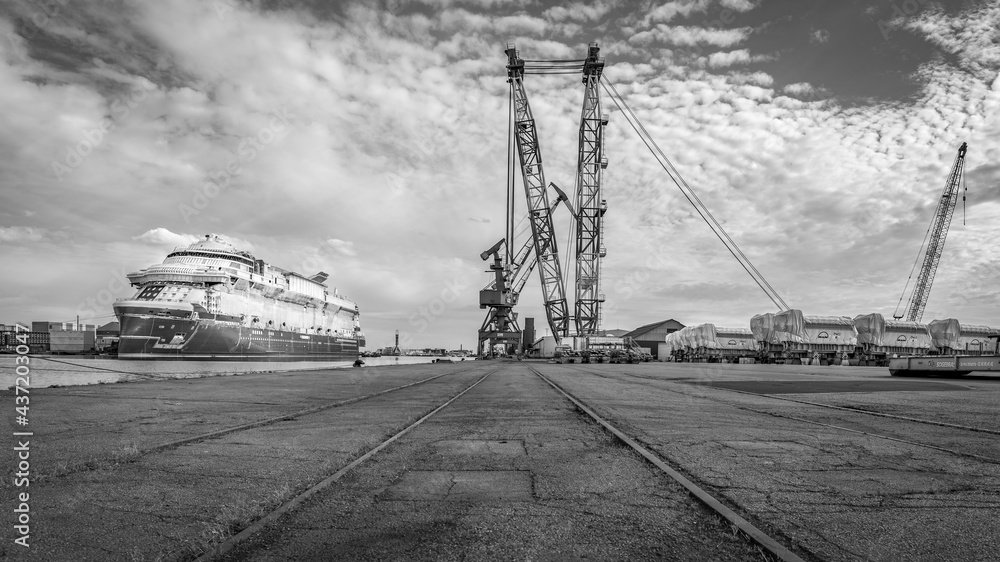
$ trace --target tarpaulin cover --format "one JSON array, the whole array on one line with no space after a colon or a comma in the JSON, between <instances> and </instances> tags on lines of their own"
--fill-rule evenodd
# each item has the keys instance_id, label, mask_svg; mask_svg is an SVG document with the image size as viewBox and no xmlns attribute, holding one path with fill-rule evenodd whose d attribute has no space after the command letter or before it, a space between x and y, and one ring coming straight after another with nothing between
<instances>
[{"instance_id":1,"label":"tarpaulin cover","mask_svg":"<svg viewBox=\"0 0 1000 562\"><path fill-rule=\"evenodd\" d=\"M700 348L705 349L755 349L753 332L747 329L731 328L716 328L712 322L698 325L687 326L678 331L666 335L665 342L668 354L679 350L693 351Z\"/></svg>"},{"instance_id":2,"label":"tarpaulin cover","mask_svg":"<svg viewBox=\"0 0 1000 562\"><path fill-rule=\"evenodd\" d=\"M676 331L667 335L667 342L671 347L671 351L676 351L684 348L680 340L680 331Z\"/></svg>"},{"instance_id":3,"label":"tarpaulin cover","mask_svg":"<svg viewBox=\"0 0 1000 562\"><path fill-rule=\"evenodd\" d=\"M690 347L690 335L692 327L686 326L680 330L667 334L665 341L669 348L670 352L683 350L687 347Z\"/></svg>"},{"instance_id":4,"label":"tarpaulin cover","mask_svg":"<svg viewBox=\"0 0 1000 562\"><path fill-rule=\"evenodd\" d=\"M755 349L756 347L754 334L751 330L743 328L715 328L715 338L719 349Z\"/></svg>"},{"instance_id":5,"label":"tarpaulin cover","mask_svg":"<svg viewBox=\"0 0 1000 562\"><path fill-rule=\"evenodd\" d=\"M931 341L931 349L937 351L947 348L957 349L961 347L958 340L961 336L961 326L958 320L953 318L940 320L933 320L928 325Z\"/></svg>"},{"instance_id":6,"label":"tarpaulin cover","mask_svg":"<svg viewBox=\"0 0 1000 562\"><path fill-rule=\"evenodd\" d=\"M679 331L679 338L683 348L688 349L692 349L694 346L694 326L687 326Z\"/></svg>"},{"instance_id":7,"label":"tarpaulin cover","mask_svg":"<svg viewBox=\"0 0 1000 562\"><path fill-rule=\"evenodd\" d=\"M870 344L876 346L883 346L885 328L886 321L883 315L878 313L859 315L852 319L858 335L857 338L859 344Z\"/></svg>"},{"instance_id":8,"label":"tarpaulin cover","mask_svg":"<svg viewBox=\"0 0 1000 562\"><path fill-rule=\"evenodd\" d=\"M675 331L667 334L665 338L665 344L667 349L667 353L669 354L680 349L680 345L678 339L678 332Z\"/></svg>"},{"instance_id":9,"label":"tarpaulin cover","mask_svg":"<svg viewBox=\"0 0 1000 562\"><path fill-rule=\"evenodd\" d=\"M992 328L988 326L980 325L962 325L958 349L969 351L976 351L980 352L993 351L996 340L992 338L1000 335L1000 329Z\"/></svg>"},{"instance_id":10,"label":"tarpaulin cover","mask_svg":"<svg viewBox=\"0 0 1000 562\"><path fill-rule=\"evenodd\" d=\"M716 338L716 329L714 325L715 324L707 323L696 326L694 330L695 338L695 347L710 349L717 349L719 345Z\"/></svg>"},{"instance_id":11,"label":"tarpaulin cover","mask_svg":"<svg viewBox=\"0 0 1000 562\"><path fill-rule=\"evenodd\" d=\"M844 316L804 316L802 317L801 343L810 344L827 344L845 346L857 346L858 333L851 318Z\"/></svg>"},{"instance_id":12,"label":"tarpaulin cover","mask_svg":"<svg viewBox=\"0 0 1000 562\"><path fill-rule=\"evenodd\" d=\"M775 336L779 342L785 342L804 343L805 336L804 331L805 320L801 310L794 309L791 309L774 314L773 327Z\"/></svg>"},{"instance_id":13,"label":"tarpaulin cover","mask_svg":"<svg viewBox=\"0 0 1000 562\"><path fill-rule=\"evenodd\" d=\"M1000 335L1000 329L990 327L983 325L961 325L961 333L962 337L983 337L988 338L992 336Z\"/></svg>"},{"instance_id":14,"label":"tarpaulin cover","mask_svg":"<svg viewBox=\"0 0 1000 562\"><path fill-rule=\"evenodd\" d=\"M891 320L886 320L884 334L880 343L875 345L886 347L890 347L905 348L915 350L926 350L930 348L931 340L930 333L926 324L914 322Z\"/></svg>"},{"instance_id":15,"label":"tarpaulin cover","mask_svg":"<svg viewBox=\"0 0 1000 562\"><path fill-rule=\"evenodd\" d=\"M774 344L780 343L776 338L774 331L774 313L765 313L765 314L753 316L750 320L750 329L756 341L761 342L766 342Z\"/></svg>"}]
</instances>

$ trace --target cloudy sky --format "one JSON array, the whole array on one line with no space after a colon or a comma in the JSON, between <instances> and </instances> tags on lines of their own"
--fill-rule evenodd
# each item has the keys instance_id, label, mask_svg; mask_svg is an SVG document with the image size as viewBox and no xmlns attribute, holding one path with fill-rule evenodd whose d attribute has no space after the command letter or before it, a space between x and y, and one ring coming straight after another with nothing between
<instances>
[{"instance_id":1,"label":"cloudy sky","mask_svg":"<svg viewBox=\"0 0 1000 562\"><path fill-rule=\"evenodd\" d=\"M606 59L606 72L667 155L783 298L808 315L893 314L961 142L968 142L968 203L956 215L923 321L954 316L965 323L1000 325L1000 6L986 0L699 0L664 2L536 2L529 0L396 0L369 2L202 0L3 0L0 14L0 322L111 317L111 300L132 295L123 274L159 262L171 248L208 232L228 235L261 258L289 270L330 272L330 285L358 302L370 346L390 345L394 329L412 346L472 347L484 312L478 308L478 290L489 280L478 254L504 235L508 88L504 44L513 40L525 59L580 59L595 40ZM628 329L660 319L747 328L749 317L775 308L712 234L649 154L612 103L606 99L606 214L603 290L607 300L603 327ZM548 181L574 186L582 84L577 76L528 76L524 80L538 125ZM537 276L528 281L519 313L545 324ZM569 253L567 218L559 212L559 251ZM519 185L518 214L525 209Z\"/></svg>"}]
</instances>

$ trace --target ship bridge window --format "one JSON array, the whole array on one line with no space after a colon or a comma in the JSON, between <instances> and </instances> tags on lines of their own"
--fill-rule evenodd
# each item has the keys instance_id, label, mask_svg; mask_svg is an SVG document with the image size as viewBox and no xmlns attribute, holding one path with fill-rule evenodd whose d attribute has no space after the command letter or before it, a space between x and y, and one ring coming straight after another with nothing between
<instances>
[{"instance_id":1,"label":"ship bridge window","mask_svg":"<svg viewBox=\"0 0 1000 562\"><path fill-rule=\"evenodd\" d=\"M149 301L157 299L156 298L165 287L157 284L156 286L148 286L144 287L136 297L137 300L145 300Z\"/></svg>"}]
</instances>

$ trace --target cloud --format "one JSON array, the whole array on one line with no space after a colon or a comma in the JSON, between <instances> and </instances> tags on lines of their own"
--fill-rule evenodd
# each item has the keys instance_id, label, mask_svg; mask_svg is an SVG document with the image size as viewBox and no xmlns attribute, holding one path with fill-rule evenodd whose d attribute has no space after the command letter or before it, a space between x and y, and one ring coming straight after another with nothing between
<instances>
[{"instance_id":1,"label":"cloud","mask_svg":"<svg viewBox=\"0 0 1000 562\"><path fill-rule=\"evenodd\" d=\"M783 89L784 92L794 95L803 96L810 95L816 91L815 87L808 83L794 83L786 85Z\"/></svg>"},{"instance_id":2,"label":"cloud","mask_svg":"<svg viewBox=\"0 0 1000 562\"><path fill-rule=\"evenodd\" d=\"M333 238L326 241L326 244L336 253L346 256L353 257L357 255L353 242Z\"/></svg>"},{"instance_id":3,"label":"cloud","mask_svg":"<svg viewBox=\"0 0 1000 562\"><path fill-rule=\"evenodd\" d=\"M809 39L810 43L818 43L820 44L829 42L830 36L830 31L823 29L815 29L810 32Z\"/></svg>"},{"instance_id":4,"label":"cloud","mask_svg":"<svg viewBox=\"0 0 1000 562\"><path fill-rule=\"evenodd\" d=\"M708 65L714 68L731 66L739 64L746 64L753 60L748 50L743 49L733 51L712 53L708 58Z\"/></svg>"},{"instance_id":5,"label":"cloud","mask_svg":"<svg viewBox=\"0 0 1000 562\"><path fill-rule=\"evenodd\" d=\"M719 0L722 7L739 12L747 12L757 7L757 3L750 0Z\"/></svg>"},{"instance_id":6,"label":"cloud","mask_svg":"<svg viewBox=\"0 0 1000 562\"><path fill-rule=\"evenodd\" d=\"M0 226L0 241L8 243L31 242L38 242L44 238L45 230L32 227L24 227L18 226L6 227Z\"/></svg>"},{"instance_id":7,"label":"cloud","mask_svg":"<svg viewBox=\"0 0 1000 562\"><path fill-rule=\"evenodd\" d=\"M148 244L173 247L180 246L187 246L201 239L201 237L189 234L174 233L165 228L161 227L149 230L137 236L132 237L133 240L139 241Z\"/></svg>"},{"instance_id":8,"label":"cloud","mask_svg":"<svg viewBox=\"0 0 1000 562\"><path fill-rule=\"evenodd\" d=\"M659 44L688 47L702 45L722 47L730 47L744 42L751 32L751 28L714 29L710 28L686 26L669 26L661 24L652 29L640 32L633 35L628 39L629 43L644 46Z\"/></svg>"},{"instance_id":9,"label":"cloud","mask_svg":"<svg viewBox=\"0 0 1000 562\"><path fill-rule=\"evenodd\" d=\"M599 2L593 3L575 2L566 6L556 6L548 9L544 12L544 16L548 19L561 22L566 21L586 22L591 21L596 21L602 19L613 7L610 2Z\"/></svg>"},{"instance_id":10,"label":"cloud","mask_svg":"<svg viewBox=\"0 0 1000 562\"><path fill-rule=\"evenodd\" d=\"M1000 216L996 170L983 163L1000 160L1000 65L996 56L997 9L923 11L900 24L950 54L927 62L911 77L922 86L911 100L840 100L823 90L823 80L752 68L782 46L761 53L749 28L719 29L674 23L713 17L713 9L753 10L753 2L665 3L648 22L607 2L588 12L568 4L562 11L525 2L428 2L433 10L382 11L360 2L342 2L335 16L291 1L263 11L256 3L239 3L220 17L209 2L169 0L155 3L67 3L61 19L32 39L0 16L0 102L8 109L0 136L0 174L8 191L0 196L0 236L18 238L18 244L0 244L0 260L33 272L31 283L0 270L0 282L22 298L0 304L3 317L61 316L107 286L110 273L159 262L168 249L216 231L278 266L331 273L329 284L358 301L369 340L386 345L397 328L422 345L467 344L482 319L477 292L487 280L479 254L501 237L506 179L508 87L503 49L511 33L525 59L579 59L597 29L607 62L606 73L677 168L786 300L810 314L852 314L882 310L896 301L959 143L970 142L970 177L980 190L970 201L968 226L954 226L927 313L991 323L1000 312L995 306L947 301L966 273L986 271ZM614 103L605 96L607 170L603 281L611 322L630 327L670 317L736 326L772 306L722 247L637 138ZM548 179L564 187L575 184L582 85L578 76L534 75L525 78ZM545 318L535 275L518 305L521 317ZM52 163L81 148L88 154L61 181L52 174ZM421 312L458 285L446 313L427 319ZM571 220L561 209L555 215L561 243ZM88 145L107 117L115 126ZM792 31L801 39L816 30L802 25ZM35 10L33 2L12 2L16 10ZM81 281L66 288L67 270ZM186 220L181 204L198 210Z\"/></svg>"},{"instance_id":11,"label":"cloud","mask_svg":"<svg viewBox=\"0 0 1000 562\"><path fill-rule=\"evenodd\" d=\"M711 0L676 0L661 4L650 10L643 20L643 26L648 26L655 23L666 23L673 20L678 16L685 17L689 17L693 14L698 13L705 13L711 4Z\"/></svg>"}]
</instances>

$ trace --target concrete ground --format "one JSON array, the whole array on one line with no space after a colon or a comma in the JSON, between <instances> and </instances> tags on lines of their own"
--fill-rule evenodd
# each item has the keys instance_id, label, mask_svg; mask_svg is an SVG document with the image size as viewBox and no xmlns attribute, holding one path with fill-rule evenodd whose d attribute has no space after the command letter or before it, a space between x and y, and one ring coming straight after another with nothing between
<instances>
[{"instance_id":1,"label":"concrete ground","mask_svg":"<svg viewBox=\"0 0 1000 562\"><path fill-rule=\"evenodd\" d=\"M996 560L1000 551L1000 447L996 446L1000 435L1000 377L974 376L952 380L892 378L885 369L864 368L740 365L642 364L621 368L599 365L552 365L544 369L551 379L616 423L742 511L750 520L763 522L794 544L825 560ZM932 425L810 405L801 402L839 406L989 430L993 433Z\"/></svg>"},{"instance_id":2,"label":"concrete ground","mask_svg":"<svg viewBox=\"0 0 1000 562\"><path fill-rule=\"evenodd\" d=\"M672 559L723 560L762 559L750 545L673 483L584 417L520 363L478 362L471 364L419 365L338 371L254 375L32 390L32 401L31 486L31 549L14 545L6 525L0 558L45 560L189 560L332 473L498 368L469 393L231 552L230 559ZM532 365L805 559L832 560L987 560L1000 553L998 462L998 378L919 380L890 378L884 368L736 365L561 365L538 363ZM361 396L443 374L431 382L285 421L144 455L138 451L168 441ZM0 491L7 514L15 508L14 455L9 454ZM822 407L817 404L856 408L960 426L935 425ZM14 405L11 391L1 397Z\"/></svg>"}]
</instances>

